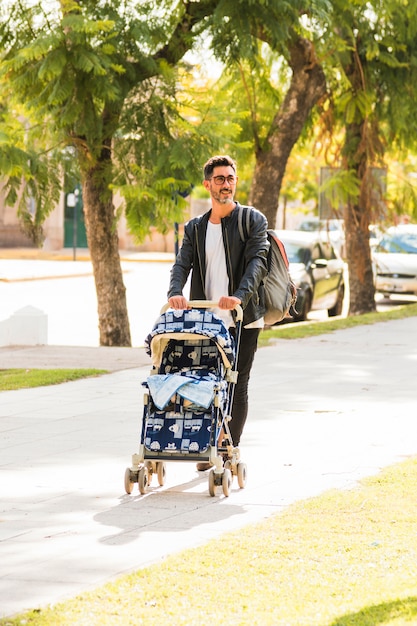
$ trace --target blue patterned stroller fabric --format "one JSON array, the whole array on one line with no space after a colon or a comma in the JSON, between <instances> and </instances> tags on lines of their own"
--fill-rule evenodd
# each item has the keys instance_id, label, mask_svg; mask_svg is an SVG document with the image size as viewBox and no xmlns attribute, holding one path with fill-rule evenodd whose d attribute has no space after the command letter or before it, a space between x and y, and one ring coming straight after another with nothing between
<instances>
[{"instance_id":1,"label":"blue patterned stroller fabric","mask_svg":"<svg viewBox=\"0 0 417 626\"><path fill-rule=\"evenodd\" d=\"M154 453L180 453L184 455L204 453L210 444L210 439L213 433L215 412L214 397L218 396L217 407L225 408L228 396L228 384L225 379L225 370L231 367L235 360L234 342L222 320L208 310L193 309L177 311L170 310L160 315L152 331L145 340L145 347L152 360L154 370L143 385L149 388L150 402L146 409L146 417L144 425L144 442L146 449Z\"/></svg>"},{"instance_id":2,"label":"blue patterned stroller fabric","mask_svg":"<svg viewBox=\"0 0 417 626\"><path fill-rule=\"evenodd\" d=\"M163 349L158 347L158 342L153 340L159 335L167 335L175 333L202 335L215 341L221 352L224 359L228 360L230 366L233 366L235 356L234 341L225 325L223 321L213 313L206 309L191 309L189 310L169 310L162 314L157 320L153 329L145 340L145 349L147 354L151 356L154 366L162 357Z\"/></svg>"},{"instance_id":3,"label":"blue patterned stroller fabric","mask_svg":"<svg viewBox=\"0 0 417 626\"><path fill-rule=\"evenodd\" d=\"M147 421L145 444L146 448L152 452L167 452L171 454L180 453L184 454L201 453L207 450L213 425L211 412L205 413L188 411L182 414L174 412L160 412L156 411L150 415Z\"/></svg>"}]
</instances>

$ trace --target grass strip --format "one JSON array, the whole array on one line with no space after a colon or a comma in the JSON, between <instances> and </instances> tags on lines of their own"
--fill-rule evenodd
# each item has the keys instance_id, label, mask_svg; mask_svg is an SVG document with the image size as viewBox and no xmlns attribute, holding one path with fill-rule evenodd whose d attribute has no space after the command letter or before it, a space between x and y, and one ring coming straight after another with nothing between
<instances>
[{"instance_id":1,"label":"grass strip","mask_svg":"<svg viewBox=\"0 0 417 626\"><path fill-rule=\"evenodd\" d=\"M25 624L36 626L147 625L191 625L208 626L218 622L234 626L404 626L417 623L417 497L417 459L411 459L385 469L378 475L363 480L352 490L331 490L318 497L296 503L264 521L211 541L207 545L170 556L164 562L123 577L98 589L52 607L29 612L13 618L0 620L1 625L14 626Z\"/></svg>"},{"instance_id":2,"label":"grass strip","mask_svg":"<svg viewBox=\"0 0 417 626\"><path fill-rule=\"evenodd\" d=\"M368 325L376 323L402 319L417 316L417 303L401 306L387 311L367 313L360 315L334 319L330 318L324 321L313 321L291 324L284 324L266 329L260 334L259 341L260 347L272 344L273 340L280 339L297 339L329 333L339 330L347 329L362 325Z\"/></svg>"},{"instance_id":3,"label":"grass strip","mask_svg":"<svg viewBox=\"0 0 417 626\"><path fill-rule=\"evenodd\" d=\"M108 370L94 369L5 369L0 371L0 391L16 390L20 389L59 384L88 377L97 376L108 373Z\"/></svg>"}]
</instances>

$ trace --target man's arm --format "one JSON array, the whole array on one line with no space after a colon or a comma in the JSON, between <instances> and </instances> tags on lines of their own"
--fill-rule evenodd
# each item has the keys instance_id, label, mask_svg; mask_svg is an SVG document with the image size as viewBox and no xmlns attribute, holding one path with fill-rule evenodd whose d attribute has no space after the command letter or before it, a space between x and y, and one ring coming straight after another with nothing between
<instances>
[{"instance_id":1,"label":"man's arm","mask_svg":"<svg viewBox=\"0 0 417 626\"><path fill-rule=\"evenodd\" d=\"M182 293L183 289L193 265L193 247L190 235L190 226L186 223L184 230L184 238L180 250L172 267L170 277L170 282L167 297L172 308L181 309L188 308L184 306L187 302ZM175 298L172 305L170 300Z\"/></svg>"}]
</instances>

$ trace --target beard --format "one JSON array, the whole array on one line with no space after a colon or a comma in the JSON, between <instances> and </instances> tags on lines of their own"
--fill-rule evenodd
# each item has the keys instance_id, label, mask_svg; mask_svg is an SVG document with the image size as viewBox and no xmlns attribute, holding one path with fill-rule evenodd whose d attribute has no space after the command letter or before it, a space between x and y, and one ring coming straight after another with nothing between
<instances>
[{"instance_id":1,"label":"beard","mask_svg":"<svg viewBox=\"0 0 417 626\"><path fill-rule=\"evenodd\" d=\"M215 200L219 203L225 205L230 204L228 203L233 203L233 194L230 188L224 188L217 191L212 189L212 195ZM223 192L227 192L228 193L223 193Z\"/></svg>"}]
</instances>

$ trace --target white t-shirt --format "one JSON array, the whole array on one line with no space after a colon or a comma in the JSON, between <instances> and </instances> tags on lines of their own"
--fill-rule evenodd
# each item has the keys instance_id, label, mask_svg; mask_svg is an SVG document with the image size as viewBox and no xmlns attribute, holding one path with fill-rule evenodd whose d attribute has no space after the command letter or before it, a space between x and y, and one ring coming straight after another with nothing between
<instances>
[{"instance_id":1,"label":"white t-shirt","mask_svg":"<svg viewBox=\"0 0 417 626\"><path fill-rule=\"evenodd\" d=\"M205 292L208 300L218 301L223 296L229 294L229 281L227 271L225 252L223 241L221 224L214 224L208 220L205 245L206 261ZM235 326L231 312L223 309L216 308L212 311L224 321L227 328ZM245 326L245 328L263 328L264 324L263 317Z\"/></svg>"},{"instance_id":2,"label":"white t-shirt","mask_svg":"<svg viewBox=\"0 0 417 626\"><path fill-rule=\"evenodd\" d=\"M222 234L222 228L221 223L215 224L209 221L207 227L205 246L206 260L205 291L208 300L218 301L221 297L229 294L229 281L227 271L225 253ZM212 311L223 320L227 328L234 325L233 319L230 311L216 308Z\"/></svg>"}]
</instances>

